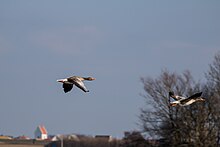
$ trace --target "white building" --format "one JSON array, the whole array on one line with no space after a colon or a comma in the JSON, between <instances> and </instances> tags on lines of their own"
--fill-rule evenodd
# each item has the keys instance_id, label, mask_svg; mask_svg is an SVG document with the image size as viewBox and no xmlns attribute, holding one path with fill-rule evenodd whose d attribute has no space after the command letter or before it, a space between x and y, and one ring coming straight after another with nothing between
<instances>
[{"instance_id":1,"label":"white building","mask_svg":"<svg viewBox=\"0 0 220 147\"><path fill-rule=\"evenodd\" d=\"M48 138L48 133L46 129L43 125L39 125L36 129L34 133L35 137L35 139L42 139L43 140Z\"/></svg>"},{"instance_id":2,"label":"white building","mask_svg":"<svg viewBox=\"0 0 220 147\"><path fill-rule=\"evenodd\" d=\"M80 140L77 135L72 134L68 135L58 135L60 134L56 135L50 140L54 141L65 140L69 140L80 141Z\"/></svg>"}]
</instances>

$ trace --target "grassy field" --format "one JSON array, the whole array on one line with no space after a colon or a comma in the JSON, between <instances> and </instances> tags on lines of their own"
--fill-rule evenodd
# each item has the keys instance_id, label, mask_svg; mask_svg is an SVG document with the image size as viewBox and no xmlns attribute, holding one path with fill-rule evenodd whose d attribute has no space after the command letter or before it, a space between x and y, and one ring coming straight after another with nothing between
<instances>
[{"instance_id":1,"label":"grassy field","mask_svg":"<svg viewBox=\"0 0 220 147\"><path fill-rule=\"evenodd\" d=\"M0 144L0 147L44 147L44 145L26 145L18 144L20 145L16 144Z\"/></svg>"},{"instance_id":2,"label":"grassy field","mask_svg":"<svg viewBox=\"0 0 220 147\"><path fill-rule=\"evenodd\" d=\"M45 147L43 146L47 144L51 141L40 141L38 140L34 142L34 143L33 145L33 140L0 140L0 147Z\"/></svg>"}]
</instances>

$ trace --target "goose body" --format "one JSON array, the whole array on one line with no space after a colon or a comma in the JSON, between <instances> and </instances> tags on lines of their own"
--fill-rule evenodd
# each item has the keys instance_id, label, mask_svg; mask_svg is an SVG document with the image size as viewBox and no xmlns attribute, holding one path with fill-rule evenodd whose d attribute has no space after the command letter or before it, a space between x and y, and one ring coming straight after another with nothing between
<instances>
[{"instance_id":1,"label":"goose body","mask_svg":"<svg viewBox=\"0 0 220 147\"><path fill-rule=\"evenodd\" d=\"M175 101L170 103L171 106L178 106L176 105L182 106L186 106L198 101L205 101L205 99L201 97L202 93L203 92L196 93L191 96L187 98L182 96L175 95L173 92L169 92L169 96L173 98Z\"/></svg>"},{"instance_id":2,"label":"goose body","mask_svg":"<svg viewBox=\"0 0 220 147\"><path fill-rule=\"evenodd\" d=\"M63 89L65 93L70 92L74 85L81 89L81 90L85 92L89 92L89 91L85 86L83 82L84 81L86 80L89 81L95 80L95 78L91 77L84 77L76 76L72 76L64 79L60 79L56 81L59 82L63 83Z\"/></svg>"}]
</instances>

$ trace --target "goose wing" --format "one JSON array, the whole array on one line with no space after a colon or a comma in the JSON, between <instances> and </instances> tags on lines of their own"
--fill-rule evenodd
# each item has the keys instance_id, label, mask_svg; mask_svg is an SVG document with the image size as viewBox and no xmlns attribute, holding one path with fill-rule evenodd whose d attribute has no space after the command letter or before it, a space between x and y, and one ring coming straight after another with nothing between
<instances>
[{"instance_id":1,"label":"goose wing","mask_svg":"<svg viewBox=\"0 0 220 147\"><path fill-rule=\"evenodd\" d=\"M173 99L177 101L183 99L185 99L185 97L176 95L175 96L174 92L170 91L172 92L169 92L169 96L173 98Z\"/></svg>"},{"instance_id":2,"label":"goose wing","mask_svg":"<svg viewBox=\"0 0 220 147\"><path fill-rule=\"evenodd\" d=\"M67 92L71 91L72 87L73 89L73 84L71 84L63 83L63 89L66 94Z\"/></svg>"},{"instance_id":3,"label":"goose wing","mask_svg":"<svg viewBox=\"0 0 220 147\"><path fill-rule=\"evenodd\" d=\"M190 98L186 98L181 100L180 101L181 104L185 104L193 99Z\"/></svg>"},{"instance_id":4,"label":"goose wing","mask_svg":"<svg viewBox=\"0 0 220 147\"><path fill-rule=\"evenodd\" d=\"M199 98L202 94L202 92L198 92L200 93L196 93L186 99L194 99Z\"/></svg>"},{"instance_id":5,"label":"goose wing","mask_svg":"<svg viewBox=\"0 0 220 147\"><path fill-rule=\"evenodd\" d=\"M194 100L192 99L196 99L199 98L202 94L202 92L198 92L200 93L196 93L189 97L179 101L183 104L184 104L192 100L193 102Z\"/></svg>"},{"instance_id":6,"label":"goose wing","mask_svg":"<svg viewBox=\"0 0 220 147\"><path fill-rule=\"evenodd\" d=\"M75 79L74 82L75 85L79 88L85 92L89 92L89 89L88 91L84 84L81 80Z\"/></svg>"}]
</instances>

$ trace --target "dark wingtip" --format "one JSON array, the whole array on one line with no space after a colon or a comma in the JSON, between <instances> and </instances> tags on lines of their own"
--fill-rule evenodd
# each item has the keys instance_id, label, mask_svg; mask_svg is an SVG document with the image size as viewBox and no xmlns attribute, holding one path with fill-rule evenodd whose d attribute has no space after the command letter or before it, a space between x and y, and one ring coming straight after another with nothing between
<instances>
[{"instance_id":1,"label":"dark wingtip","mask_svg":"<svg viewBox=\"0 0 220 147\"><path fill-rule=\"evenodd\" d=\"M88 90L82 90L86 93L90 91Z\"/></svg>"},{"instance_id":2,"label":"dark wingtip","mask_svg":"<svg viewBox=\"0 0 220 147\"><path fill-rule=\"evenodd\" d=\"M169 93L169 96L173 96L174 94L173 90L172 92L171 90Z\"/></svg>"},{"instance_id":3,"label":"dark wingtip","mask_svg":"<svg viewBox=\"0 0 220 147\"><path fill-rule=\"evenodd\" d=\"M200 97L202 94L202 92L197 93L195 95L196 97Z\"/></svg>"}]
</instances>

